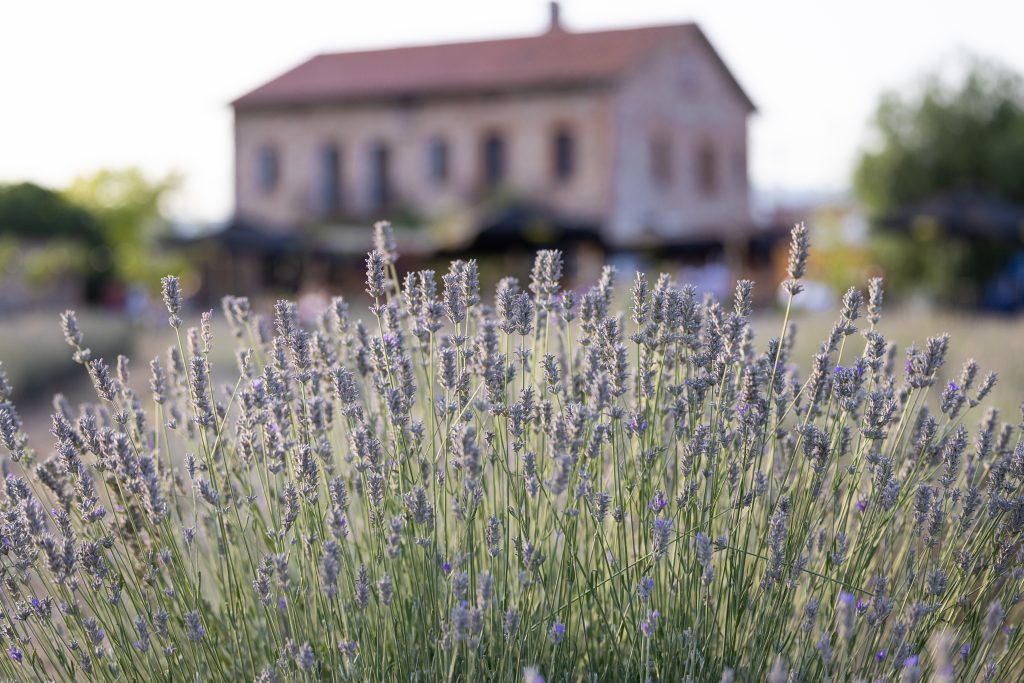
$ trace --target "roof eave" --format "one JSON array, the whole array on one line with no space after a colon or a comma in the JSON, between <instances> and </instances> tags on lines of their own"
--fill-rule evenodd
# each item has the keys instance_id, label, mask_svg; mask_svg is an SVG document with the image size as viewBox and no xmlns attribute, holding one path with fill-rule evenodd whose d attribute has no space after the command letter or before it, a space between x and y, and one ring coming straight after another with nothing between
<instances>
[{"instance_id":1,"label":"roof eave","mask_svg":"<svg viewBox=\"0 0 1024 683\"><path fill-rule=\"evenodd\" d=\"M569 80L517 85L437 88L428 88L420 90L405 90L388 93L373 93L346 95L334 95L269 98L262 101L250 93L234 100L229 105L236 111L258 111L290 109L314 106L346 105L401 102L440 99L453 99L507 95L507 94L601 90L613 88L622 79L619 75L600 78L590 78L582 80Z\"/></svg>"},{"instance_id":2,"label":"roof eave","mask_svg":"<svg viewBox=\"0 0 1024 683\"><path fill-rule=\"evenodd\" d=\"M748 113L752 114L757 113L758 109L756 105L737 79L701 28L695 22L692 26L699 40L703 43L715 60L721 70L727 77L738 94L748 107Z\"/></svg>"}]
</instances>

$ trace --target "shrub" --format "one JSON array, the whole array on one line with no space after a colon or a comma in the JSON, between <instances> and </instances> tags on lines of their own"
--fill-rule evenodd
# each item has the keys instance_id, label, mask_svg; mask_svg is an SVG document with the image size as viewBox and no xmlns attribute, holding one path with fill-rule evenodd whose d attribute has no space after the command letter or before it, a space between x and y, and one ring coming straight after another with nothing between
<instances>
[{"instance_id":1,"label":"shrub","mask_svg":"<svg viewBox=\"0 0 1024 683\"><path fill-rule=\"evenodd\" d=\"M756 352L748 322L752 282L738 282L734 302L699 301L693 287L636 276L629 313L614 312L614 270L581 296L561 289L561 254L540 251L527 289L509 278L499 283L492 308L481 301L474 262L455 261L438 288L434 272L409 273L399 287L390 230L383 224L366 264L371 323L353 320L341 297L307 330L290 302L277 303L272 327L241 298L225 298L224 311L239 343L237 381L216 391L211 380L211 313L197 329L182 330L180 288L173 277L163 281L174 339L166 358L153 358L147 399L133 389L124 357L113 367L89 353L72 313L63 318L64 334L95 385L99 403L77 409L57 400L53 418L54 454L40 461L28 447L4 382L0 430L11 459L2 500L3 674L15 679L98 680L627 680L1015 679L1023 652L1015 617L1021 588L1024 457L1019 428L986 411L972 437L965 426L996 380L969 361L957 381L935 388L949 338L937 336L899 361L880 329L881 282L871 281L866 298L851 288L832 332L802 379L789 353L795 332L787 317L779 337ZM786 291L798 297L807 251L806 230L795 228Z\"/></svg>"}]
</instances>

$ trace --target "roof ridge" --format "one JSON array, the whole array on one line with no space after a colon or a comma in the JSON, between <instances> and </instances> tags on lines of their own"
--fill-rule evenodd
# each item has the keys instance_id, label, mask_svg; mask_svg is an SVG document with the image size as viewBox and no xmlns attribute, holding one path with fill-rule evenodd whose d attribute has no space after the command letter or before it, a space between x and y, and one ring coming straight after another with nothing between
<instances>
[{"instance_id":1,"label":"roof ridge","mask_svg":"<svg viewBox=\"0 0 1024 683\"><path fill-rule=\"evenodd\" d=\"M696 22L689 21L666 24L647 24L639 26L577 31L562 27L555 31L547 30L538 34L515 35L500 37L404 44L385 47L372 47L349 50L336 50L313 53L306 61L323 57L360 54L361 55L419 49L469 46L500 42L526 41L541 39L548 37L586 37L598 35L621 34L655 30L692 29L697 27Z\"/></svg>"},{"instance_id":2,"label":"roof ridge","mask_svg":"<svg viewBox=\"0 0 1024 683\"><path fill-rule=\"evenodd\" d=\"M687 40L703 45L753 112L754 106L696 22L688 22L574 32L558 27L536 35L319 53L232 101L235 109L287 106L373 99L383 99L538 88L592 87L611 85L667 40Z\"/></svg>"}]
</instances>

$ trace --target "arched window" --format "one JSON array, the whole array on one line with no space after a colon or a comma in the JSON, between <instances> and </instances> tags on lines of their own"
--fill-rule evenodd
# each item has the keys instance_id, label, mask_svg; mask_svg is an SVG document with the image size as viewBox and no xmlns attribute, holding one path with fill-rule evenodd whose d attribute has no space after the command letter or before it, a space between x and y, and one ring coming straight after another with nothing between
<instances>
[{"instance_id":1,"label":"arched window","mask_svg":"<svg viewBox=\"0 0 1024 683\"><path fill-rule=\"evenodd\" d=\"M649 151L650 173L653 180L662 185L666 185L671 182L673 173L672 162L672 146L670 137L666 133L662 132L652 135L649 141Z\"/></svg>"},{"instance_id":2,"label":"arched window","mask_svg":"<svg viewBox=\"0 0 1024 683\"><path fill-rule=\"evenodd\" d=\"M270 145L264 145L258 150L257 159L257 182L258 188L261 194L268 195L272 193L278 185L280 173L278 155L276 148Z\"/></svg>"},{"instance_id":3,"label":"arched window","mask_svg":"<svg viewBox=\"0 0 1024 683\"><path fill-rule=\"evenodd\" d=\"M372 145L369 152L369 175L370 205L373 210L380 210L386 208L391 204L393 197L390 174L391 154L390 149L384 142L377 142Z\"/></svg>"},{"instance_id":4,"label":"arched window","mask_svg":"<svg viewBox=\"0 0 1024 683\"><path fill-rule=\"evenodd\" d=\"M506 175L507 155L505 141L497 132L487 133L483 141L482 149L485 184L489 187L493 187L504 181Z\"/></svg>"},{"instance_id":5,"label":"arched window","mask_svg":"<svg viewBox=\"0 0 1024 683\"><path fill-rule=\"evenodd\" d=\"M317 159L317 182L318 186L316 199L318 212L322 216L332 216L337 214L341 207L342 182L341 177L341 154L338 146L332 143L326 143L319 148Z\"/></svg>"},{"instance_id":6,"label":"arched window","mask_svg":"<svg viewBox=\"0 0 1024 683\"><path fill-rule=\"evenodd\" d=\"M716 193L718 188L718 170L717 158L714 146L709 142L704 142L699 146L697 157L697 177L699 185L699 190L706 195L712 195Z\"/></svg>"},{"instance_id":7,"label":"arched window","mask_svg":"<svg viewBox=\"0 0 1024 683\"><path fill-rule=\"evenodd\" d=\"M449 174L449 153L447 140L442 137L438 136L431 139L428 145L428 176L435 185L442 185L448 180Z\"/></svg>"},{"instance_id":8,"label":"arched window","mask_svg":"<svg viewBox=\"0 0 1024 683\"><path fill-rule=\"evenodd\" d=\"M746 188L748 184L747 159L745 148L740 148L736 150L734 158L734 164L736 183L739 187Z\"/></svg>"},{"instance_id":9,"label":"arched window","mask_svg":"<svg viewBox=\"0 0 1024 683\"><path fill-rule=\"evenodd\" d=\"M575 156L576 152L575 137L568 128L563 127L556 130L553 139L553 173L555 180L566 181L570 179L574 173L576 161Z\"/></svg>"}]
</instances>

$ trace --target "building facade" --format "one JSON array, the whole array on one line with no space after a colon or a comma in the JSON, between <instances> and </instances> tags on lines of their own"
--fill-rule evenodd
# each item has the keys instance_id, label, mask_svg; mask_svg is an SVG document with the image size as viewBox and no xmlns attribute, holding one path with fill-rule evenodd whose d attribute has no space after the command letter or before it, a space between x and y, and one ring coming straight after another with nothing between
<instances>
[{"instance_id":1,"label":"building facade","mask_svg":"<svg viewBox=\"0 0 1024 683\"><path fill-rule=\"evenodd\" d=\"M367 224L384 216L416 225L455 224L470 232L481 229L486 207L509 202L533 207L556 222L592 228L610 248L744 238L751 230L747 168L747 119L755 108L696 24L581 33L564 30L553 4L551 26L535 37L320 55L234 101L236 220L272 233L300 233Z\"/></svg>"}]
</instances>

